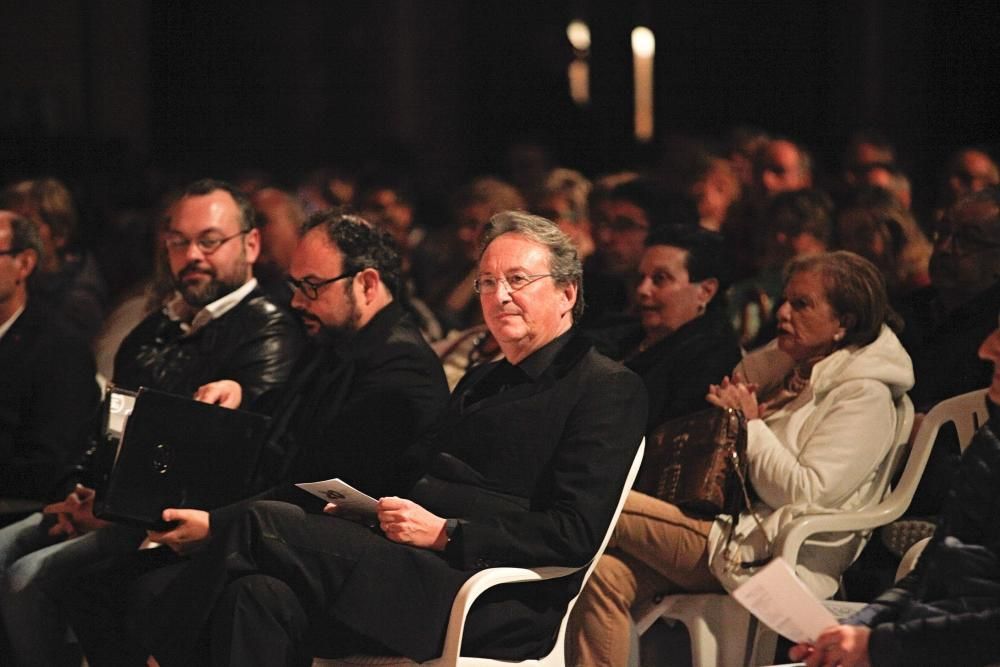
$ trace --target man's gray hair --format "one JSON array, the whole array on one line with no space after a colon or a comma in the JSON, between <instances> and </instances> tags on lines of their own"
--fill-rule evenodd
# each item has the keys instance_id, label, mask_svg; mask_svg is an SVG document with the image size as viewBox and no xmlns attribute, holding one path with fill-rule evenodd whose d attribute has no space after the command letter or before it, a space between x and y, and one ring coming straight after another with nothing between
<instances>
[{"instance_id":1,"label":"man's gray hair","mask_svg":"<svg viewBox=\"0 0 1000 667\"><path fill-rule=\"evenodd\" d=\"M43 256L43 247L37 225L27 218L16 214L10 218L11 232L12 232L11 245L11 250L21 251L30 249L35 251L40 263Z\"/></svg>"},{"instance_id":2,"label":"man's gray hair","mask_svg":"<svg viewBox=\"0 0 1000 667\"><path fill-rule=\"evenodd\" d=\"M517 211L504 211L493 216L485 228L480 250L481 256L491 242L502 235L510 233L517 234L547 247L550 255L550 273L557 284L564 285L573 284L577 286L577 296L573 311L574 321L578 321L584 310L583 287L582 281L583 269L575 246L567 235L561 231L555 223L543 217Z\"/></svg>"}]
</instances>

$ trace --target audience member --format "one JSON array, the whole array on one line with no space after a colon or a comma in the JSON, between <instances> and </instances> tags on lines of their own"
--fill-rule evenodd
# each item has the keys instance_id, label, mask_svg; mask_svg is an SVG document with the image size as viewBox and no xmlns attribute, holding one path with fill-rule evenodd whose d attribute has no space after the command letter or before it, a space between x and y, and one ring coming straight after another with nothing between
<instances>
[{"instance_id":1,"label":"audience member","mask_svg":"<svg viewBox=\"0 0 1000 667\"><path fill-rule=\"evenodd\" d=\"M628 352L624 364L643 378L649 397L647 433L666 420L709 407L705 400L705 388L727 374L740 359L740 350L721 301L726 279L723 239L718 233L696 227L677 225L665 225L650 232L639 268L639 282L635 293L642 328L624 342Z\"/></svg>"},{"instance_id":2,"label":"audience member","mask_svg":"<svg viewBox=\"0 0 1000 667\"><path fill-rule=\"evenodd\" d=\"M750 482L760 499L736 521L724 514L709 520L686 514L675 506L632 490L608 548L585 588L571 618L572 665L624 665L628 661L630 609L659 595L682 591L701 592L731 590L749 578L771 555L769 546L781 528L807 508L835 512L862 507L881 497L885 489L876 483L895 445L896 404L913 382L912 364L887 322L893 319L880 273L870 262L850 253L839 252L796 259L788 268L784 304L779 311L779 336L774 343L742 360L732 378L710 387L708 400L718 406L741 409L747 419ZM866 539L862 534L823 536L804 546L795 571L815 594L825 598L836 591L841 572L852 562Z\"/></svg>"},{"instance_id":3,"label":"audience member","mask_svg":"<svg viewBox=\"0 0 1000 667\"><path fill-rule=\"evenodd\" d=\"M594 253L595 246L591 231L591 222L589 212L589 200L592 184L579 172L564 168L556 168L549 173L539 197L532 207L534 212L555 222L559 227L573 241L582 262Z\"/></svg>"},{"instance_id":4,"label":"audience member","mask_svg":"<svg viewBox=\"0 0 1000 667\"><path fill-rule=\"evenodd\" d=\"M94 256L77 245L77 213L72 196L66 186L56 179L22 180L9 186L0 194L0 207L9 209L30 220L38 227L44 253L39 259L39 265L32 279L31 293L39 300L47 303L64 317L68 325L90 342L99 331L108 303L107 289Z\"/></svg>"},{"instance_id":5,"label":"audience member","mask_svg":"<svg viewBox=\"0 0 1000 667\"><path fill-rule=\"evenodd\" d=\"M690 197L667 192L658 181L646 176L619 183L607 196L601 221L595 228L596 251L584 265L588 307L584 323L587 328L603 327L609 318L613 319L633 311L631 298L640 259L643 253L646 238L651 228L670 223L697 226L699 218L696 204Z\"/></svg>"},{"instance_id":6,"label":"audience member","mask_svg":"<svg viewBox=\"0 0 1000 667\"><path fill-rule=\"evenodd\" d=\"M861 255L876 265L885 277L891 302L896 304L900 298L930 283L929 264L932 246L909 211L888 191L880 187L861 187L851 193L836 215L835 232L838 247Z\"/></svg>"},{"instance_id":7,"label":"audience member","mask_svg":"<svg viewBox=\"0 0 1000 667\"><path fill-rule=\"evenodd\" d=\"M260 238L260 254L252 270L262 290L274 302L284 306L290 303L291 294L287 286L286 277L292 254L297 244L301 230L306 218L305 213L297 199L287 192L276 187L265 187L257 190L249 197L256 214Z\"/></svg>"},{"instance_id":8,"label":"audience member","mask_svg":"<svg viewBox=\"0 0 1000 667\"><path fill-rule=\"evenodd\" d=\"M755 157L765 144L771 140L770 136L762 129L750 126L736 126L729 131L727 157L739 181L742 190L751 190L754 182L754 167Z\"/></svg>"},{"instance_id":9,"label":"audience member","mask_svg":"<svg viewBox=\"0 0 1000 667\"><path fill-rule=\"evenodd\" d=\"M337 655L356 649L360 640L367 647L425 660L438 655L454 594L477 569L494 566L581 565L594 557L646 423L645 392L638 377L594 352L573 330L582 270L571 242L549 221L519 212L495 216L487 230L476 283L487 324L505 352L505 360L473 370L455 391L445 422L428 445L430 471L411 489L411 500L387 496L378 502L379 534L344 519L305 512L296 505L258 502L234 506L212 513L210 540L159 600L162 612L142 618L144 643L160 665L186 665L203 650L197 639L204 630L214 647L213 664L307 664L314 652ZM507 659L536 657L550 648L563 611L580 584L580 574L564 580L499 589L469 613L464 642L465 653ZM249 539L262 528L279 539Z\"/></svg>"},{"instance_id":10,"label":"audience member","mask_svg":"<svg viewBox=\"0 0 1000 667\"><path fill-rule=\"evenodd\" d=\"M754 183L758 197L769 198L782 192L798 190L811 187L813 180L813 169L811 156L803 147L787 139L778 138L771 140L762 146L754 156Z\"/></svg>"},{"instance_id":11,"label":"audience member","mask_svg":"<svg viewBox=\"0 0 1000 667\"><path fill-rule=\"evenodd\" d=\"M350 170L340 167L324 167L312 171L303 178L297 190L297 196L306 214L310 215L338 207L351 207L355 202L357 183L357 178Z\"/></svg>"},{"instance_id":12,"label":"audience member","mask_svg":"<svg viewBox=\"0 0 1000 667\"><path fill-rule=\"evenodd\" d=\"M116 354L114 383L134 391L144 386L189 396L203 383L229 377L242 382L246 407L268 389L284 384L300 351L302 335L290 315L263 297L252 277L252 266L259 252L259 238L250 204L243 194L221 181L203 180L188 186L166 211L164 239L176 292L165 302L163 310L151 314L128 335ZM62 665L66 628L52 596L62 589L67 578L86 565L106 556L134 550L146 536L135 527L101 522L93 516L94 490L103 472L90 460L83 486L78 486L66 499L0 531L0 610L19 665Z\"/></svg>"},{"instance_id":13,"label":"audience member","mask_svg":"<svg viewBox=\"0 0 1000 667\"><path fill-rule=\"evenodd\" d=\"M991 314L1000 308L1000 190L989 188L966 196L952 206L936 224L930 267L931 286L914 292L900 302L900 312L906 324L901 339L913 359L917 382L911 394L917 412L925 412L943 399L987 386L992 378L991 364L977 357L978 344L993 328ZM939 511L960 456L958 443L952 432L944 431L938 437L908 513L914 516L933 516Z\"/></svg>"},{"instance_id":14,"label":"audience member","mask_svg":"<svg viewBox=\"0 0 1000 667\"><path fill-rule=\"evenodd\" d=\"M9 211L0 211L0 367L3 377L0 387L0 494L6 497L50 501L66 492L62 486L85 448L87 435L96 422L99 391L96 383L94 362L85 341L65 325L60 316L35 299L28 288L28 282L44 252L37 227L30 221Z\"/></svg>"},{"instance_id":15,"label":"audience member","mask_svg":"<svg viewBox=\"0 0 1000 667\"><path fill-rule=\"evenodd\" d=\"M490 177L481 177L472 181L459 190L453 199L454 227L446 230L442 236L430 238L416 250L413 262L413 276L418 292L434 311L442 325L446 329L464 330L481 322L481 314L477 305L473 288L476 272L476 253L485 226L493 215L502 211L525 209L525 200L514 187L503 181Z\"/></svg>"},{"instance_id":16,"label":"audience member","mask_svg":"<svg viewBox=\"0 0 1000 667\"><path fill-rule=\"evenodd\" d=\"M996 329L982 342L977 354L995 368L986 399L990 420L982 426L964 453L957 476L952 481L945 505L932 539L922 553L915 570L842 624L824 630L814 643L800 644L791 649L792 659L805 660L806 666L837 665L844 667L886 667L892 665L985 665L1000 662L1000 543L1000 440L995 429L1000 420L1000 367L1000 329Z\"/></svg>"},{"instance_id":17,"label":"audience member","mask_svg":"<svg viewBox=\"0 0 1000 667\"><path fill-rule=\"evenodd\" d=\"M804 148L786 139L771 139L760 145L754 156L752 185L745 189L744 199L731 209L724 232L727 243L729 260L733 267L733 279L739 281L753 278L764 265L765 239L770 240L769 228L770 222L768 207L770 200L782 193L811 188L813 179L811 158Z\"/></svg>"},{"instance_id":18,"label":"audience member","mask_svg":"<svg viewBox=\"0 0 1000 667\"><path fill-rule=\"evenodd\" d=\"M739 200L741 193L740 183L729 161L721 158L714 157L709 159L703 171L697 178L689 193L696 199L700 219L699 224L706 229L718 232L723 231L728 219L730 208Z\"/></svg>"},{"instance_id":19,"label":"audience member","mask_svg":"<svg viewBox=\"0 0 1000 667\"><path fill-rule=\"evenodd\" d=\"M402 179L385 176L370 177L360 187L359 210L363 218L390 234L399 249L403 259L404 271L408 270L410 252L423 240L426 231L415 224L414 198Z\"/></svg>"},{"instance_id":20,"label":"audience member","mask_svg":"<svg viewBox=\"0 0 1000 667\"><path fill-rule=\"evenodd\" d=\"M895 165L896 161L896 153L895 149L889 140L879 132L869 130L857 131L850 137L843 159L843 179L847 186L852 188L857 187L867 182L867 176L873 168Z\"/></svg>"},{"instance_id":21,"label":"audience member","mask_svg":"<svg viewBox=\"0 0 1000 667\"><path fill-rule=\"evenodd\" d=\"M775 311L779 304L782 290L784 266L793 258L810 256L824 252L828 247L832 233L831 211L832 205L826 194L818 190L806 189L779 193L767 202L758 239L758 271L751 277L734 284L729 293L731 319L738 333L741 345L753 349L771 340L775 334Z\"/></svg>"},{"instance_id":22,"label":"audience member","mask_svg":"<svg viewBox=\"0 0 1000 667\"><path fill-rule=\"evenodd\" d=\"M925 411L940 400L988 385L991 377L990 365L976 356L977 345L991 330L992 320L991 313L1000 307L1000 190L991 188L964 197L948 210L935 227L934 246L929 266L931 286L913 293L902 305L901 312L907 324L902 340L913 358L917 379L912 395L918 411Z\"/></svg>"},{"instance_id":23,"label":"audience member","mask_svg":"<svg viewBox=\"0 0 1000 667\"><path fill-rule=\"evenodd\" d=\"M946 204L954 203L967 194L979 192L987 188L1000 185L1000 170L991 156L984 151L977 148L968 147L959 150L950 157L946 169Z\"/></svg>"}]
</instances>

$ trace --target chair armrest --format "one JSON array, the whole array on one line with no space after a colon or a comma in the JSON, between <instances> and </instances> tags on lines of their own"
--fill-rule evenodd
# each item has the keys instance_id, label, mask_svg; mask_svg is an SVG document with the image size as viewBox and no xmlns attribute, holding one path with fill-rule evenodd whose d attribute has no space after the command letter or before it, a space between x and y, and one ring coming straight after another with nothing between
<instances>
[{"instance_id":1,"label":"chair armrest","mask_svg":"<svg viewBox=\"0 0 1000 667\"><path fill-rule=\"evenodd\" d=\"M867 509L847 512L843 511L824 513L808 514L798 517L782 528L774 542L774 556L780 556L793 566L797 561L799 550L803 542L814 534L826 532L855 532L873 529L887 524L898 518L905 509L900 503L883 501Z\"/></svg>"},{"instance_id":2,"label":"chair armrest","mask_svg":"<svg viewBox=\"0 0 1000 667\"><path fill-rule=\"evenodd\" d=\"M549 567L529 568L499 567L485 569L475 574L463 584L453 603L442 653L442 657L453 656L457 658L460 653L466 616L478 597L490 588L504 584L545 580L567 576L587 567L589 563L579 567Z\"/></svg>"}]
</instances>

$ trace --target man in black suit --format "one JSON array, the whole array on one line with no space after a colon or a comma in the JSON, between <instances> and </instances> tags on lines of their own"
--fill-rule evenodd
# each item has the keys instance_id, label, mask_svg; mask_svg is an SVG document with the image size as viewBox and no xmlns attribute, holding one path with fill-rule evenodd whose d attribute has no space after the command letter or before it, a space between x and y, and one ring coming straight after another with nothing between
<instances>
[{"instance_id":1,"label":"man in black suit","mask_svg":"<svg viewBox=\"0 0 1000 667\"><path fill-rule=\"evenodd\" d=\"M140 641L152 655L148 664L190 665L200 657L219 665L309 665L314 653L334 655L365 649L395 652L423 661L439 654L452 600L463 582L477 570L493 566L582 565L594 556L606 531L646 424L646 394L639 377L596 353L572 328L581 309L579 260L570 241L548 220L520 213L495 215L485 236L476 285L486 322L506 358L471 371L455 390L446 417L433 436L411 452L425 471L405 499L389 495L378 500L378 532L343 518L312 513L297 504L268 501L245 502L218 510L192 530L185 515L164 515L186 523L160 538L181 548L202 547L158 600L157 614L141 617ZM489 594L470 616L464 651L486 656L522 658L547 652L568 602L579 588L580 576L536 584L506 587Z\"/></svg>"},{"instance_id":2,"label":"man in black suit","mask_svg":"<svg viewBox=\"0 0 1000 667\"><path fill-rule=\"evenodd\" d=\"M284 500L321 514L324 504L288 483L337 477L378 496L403 490L407 468L403 450L437 423L449 399L441 365L397 297L402 291L401 257L389 238L355 216L321 212L310 219L291 259L288 282L293 291L291 303L301 318L313 344L297 366L287 387L263 395L256 405L274 415L255 489L271 487L258 497ZM68 601L74 627L92 666L141 662L125 633L124 624L141 609L160 615L149 594L170 581L185 563L164 548L107 561L81 574ZM168 508L163 519L178 522L177 528L152 538L183 552L218 521L219 512ZM232 408L240 406L244 389L238 381L220 380L201 387L198 398ZM138 576L135 598L126 601L118 593Z\"/></svg>"},{"instance_id":3,"label":"man in black suit","mask_svg":"<svg viewBox=\"0 0 1000 667\"><path fill-rule=\"evenodd\" d=\"M48 501L60 492L59 483L64 480L82 453L88 430L94 422L99 398L94 362L87 344L62 324L61 316L29 298L28 281L39 261L42 245L37 229L32 222L9 211L0 211L0 376L4 377L0 385L0 494L7 497Z\"/></svg>"}]
</instances>

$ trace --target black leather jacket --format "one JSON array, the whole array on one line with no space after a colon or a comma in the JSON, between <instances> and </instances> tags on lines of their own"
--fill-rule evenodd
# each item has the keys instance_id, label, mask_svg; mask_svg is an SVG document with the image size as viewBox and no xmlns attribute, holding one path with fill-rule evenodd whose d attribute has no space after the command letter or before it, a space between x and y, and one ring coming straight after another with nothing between
<instances>
[{"instance_id":1,"label":"black leather jacket","mask_svg":"<svg viewBox=\"0 0 1000 667\"><path fill-rule=\"evenodd\" d=\"M239 304L190 335L184 336L180 325L160 311L150 314L124 339L115 357L114 384L134 391L143 386L183 395L192 395L199 386L216 380L229 379L237 381L242 387L242 406L245 410L264 393L285 383L304 346L304 336L301 325L295 317L269 300L259 289L254 289ZM101 489L111 465L98 437L76 469L75 477L88 486Z\"/></svg>"},{"instance_id":2,"label":"black leather jacket","mask_svg":"<svg viewBox=\"0 0 1000 667\"><path fill-rule=\"evenodd\" d=\"M302 349L304 339L301 326L294 317L268 299L256 288L236 306L189 336L184 336L179 323L172 321L163 313L158 311L148 316L125 338L115 358L114 381L116 385L131 389L145 386L183 395L191 395L201 384L222 379L235 379L242 387L244 409L266 391L284 383Z\"/></svg>"},{"instance_id":3,"label":"black leather jacket","mask_svg":"<svg viewBox=\"0 0 1000 667\"><path fill-rule=\"evenodd\" d=\"M994 429L1000 422L1000 407L987 400L991 420L982 427L964 453L936 531L913 572L846 622L872 627L869 649L872 666L879 667L890 665L941 665L969 667L1000 662L1000 442Z\"/></svg>"}]
</instances>

